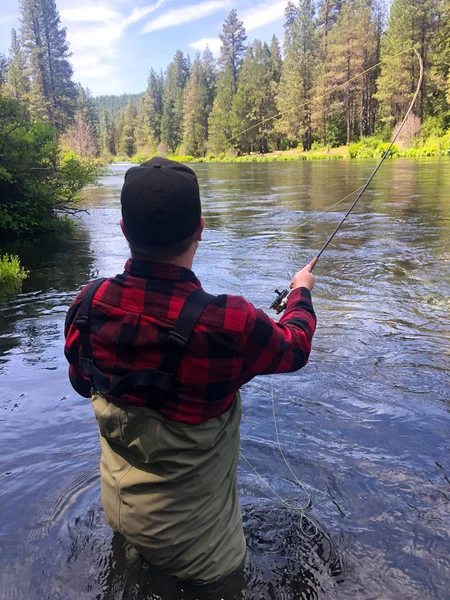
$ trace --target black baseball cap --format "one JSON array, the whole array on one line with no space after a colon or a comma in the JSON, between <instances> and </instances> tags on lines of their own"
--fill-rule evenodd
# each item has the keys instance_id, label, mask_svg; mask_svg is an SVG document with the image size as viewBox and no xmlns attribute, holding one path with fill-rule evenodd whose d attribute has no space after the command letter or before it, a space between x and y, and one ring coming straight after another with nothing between
<instances>
[{"instance_id":1,"label":"black baseball cap","mask_svg":"<svg viewBox=\"0 0 450 600\"><path fill-rule=\"evenodd\" d=\"M121 195L122 216L125 229L131 241L144 246L160 246L176 244L194 234L200 223L201 215L201 206L199 188L197 178L193 170L181 163L160 157L156 157L138 166L130 168L126 173Z\"/></svg>"}]
</instances>

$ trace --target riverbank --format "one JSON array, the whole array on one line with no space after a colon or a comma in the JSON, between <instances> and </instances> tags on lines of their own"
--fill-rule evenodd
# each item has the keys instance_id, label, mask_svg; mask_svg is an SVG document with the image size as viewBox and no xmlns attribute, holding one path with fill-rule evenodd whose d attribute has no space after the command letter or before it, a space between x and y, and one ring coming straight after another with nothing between
<instances>
[{"instance_id":1,"label":"riverbank","mask_svg":"<svg viewBox=\"0 0 450 600\"><path fill-rule=\"evenodd\" d=\"M376 159L381 157L389 146L389 142L374 138L365 138L357 142L347 145L334 148L318 148L305 152L294 149L283 151L276 151L263 154L254 153L238 156L230 152L223 152L217 155L211 154L201 157L197 157L189 155L168 155L167 158L186 163L262 163L298 161L349 159ZM416 158L433 157L450 157L450 134L441 137L431 138L423 142L418 142L407 148L394 144L390 153L390 157ZM140 152L131 157L125 156L116 156L111 158L111 162L128 162L139 164L148 160L156 154Z\"/></svg>"}]
</instances>

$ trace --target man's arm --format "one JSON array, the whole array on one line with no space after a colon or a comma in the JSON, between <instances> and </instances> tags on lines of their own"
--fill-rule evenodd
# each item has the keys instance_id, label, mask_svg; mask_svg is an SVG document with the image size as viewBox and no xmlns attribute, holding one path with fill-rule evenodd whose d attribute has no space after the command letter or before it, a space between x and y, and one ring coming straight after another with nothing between
<instances>
[{"instance_id":1,"label":"man's arm","mask_svg":"<svg viewBox=\"0 0 450 600\"><path fill-rule=\"evenodd\" d=\"M75 319L82 300L84 290L82 290L70 307L66 317L64 332L66 343L65 341L64 353L66 358L69 363L69 379L76 392L82 396L88 398L91 396L91 383L82 371L79 363L80 341L80 332L74 324Z\"/></svg>"},{"instance_id":2,"label":"man's arm","mask_svg":"<svg viewBox=\"0 0 450 600\"><path fill-rule=\"evenodd\" d=\"M314 285L314 277L311 273L311 264L307 266L296 274L291 284L292 290L289 295L286 309L279 322L275 322L261 310L256 309L251 305L248 313L244 331L243 344L242 384L246 383L255 376L264 374L289 372L298 370L306 364L311 350L311 344L316 325L316 318L312 303L310 291Z\"/></svg>"}]
</instances>

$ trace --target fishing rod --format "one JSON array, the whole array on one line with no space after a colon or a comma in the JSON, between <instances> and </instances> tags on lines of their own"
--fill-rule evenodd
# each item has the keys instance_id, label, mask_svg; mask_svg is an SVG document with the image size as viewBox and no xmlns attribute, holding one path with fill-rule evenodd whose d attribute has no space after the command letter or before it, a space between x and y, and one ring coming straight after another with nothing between
<instances>
[{"instance_id":1,"label":"fishing rod","mask_svg":"<svg viewBox=\"0 0 450 600\"><path fill-rule=\"evenodd\" d=\"M403 128L416 102L422 85L424 71L423 60L415 47L413 49L419 61L420 71L418 85L409 107L397 131L393 136L389 145L371 174L361 189L350 207L333 232L328 238L318 253L314 257L309 264L310 268L310 272L312 272L323 253L334 238L370 184L386 158L389 154L395 142ZM279 314L287 307L287 300L290 290L285 289L280 292L277 288L274 292L278 295L270 307Z\"/></svg>"}]
</instances>

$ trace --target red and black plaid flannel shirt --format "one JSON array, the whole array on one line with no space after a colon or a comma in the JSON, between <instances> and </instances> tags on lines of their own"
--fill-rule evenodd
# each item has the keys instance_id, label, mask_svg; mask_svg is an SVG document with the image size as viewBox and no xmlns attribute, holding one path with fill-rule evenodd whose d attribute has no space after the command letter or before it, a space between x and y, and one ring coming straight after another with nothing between
<instances>
[{"instance_id":1,"label":"red and black plaid flannel shirt","mask_svg":"<svg viewBox=\"0 0 450 600\"><path fill-rule=\"evenodd\" d=\"M155 409L168 419L197 425L227 411L240 387L257 375L295 371L306 365L316 322L309 289L297 288L290 293L286 310L278 323L241 297L228 295L219 297L205 309L190 338L174 377L174 392L169 394L154 390L139 390L121 397L121 402ZM110 375L123 374L124 369L158 368L162 358L163 343L168 331L173 328L186 297L202 285L191 270L173 265L129 259L126 264L124 273L106 280L96 293L92 306L90 339L97 368ZM69 378L75 390L84 397L91 397L91 384L80 368L80 334L74 322L85 288L79 294L68 311L65 327L65 354L69 364Z\"/></svg>"}]
</instances>

